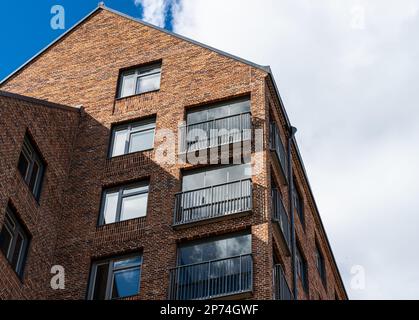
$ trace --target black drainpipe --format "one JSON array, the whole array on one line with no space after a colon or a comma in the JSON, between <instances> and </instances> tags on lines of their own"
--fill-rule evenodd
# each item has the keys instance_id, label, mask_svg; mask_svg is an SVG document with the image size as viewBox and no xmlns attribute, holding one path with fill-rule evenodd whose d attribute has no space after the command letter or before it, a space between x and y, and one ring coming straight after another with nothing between
<instances>
[{"instance_id":1,"label":"black drainpipe","mask_svg":"<svg viewBox=\"0 0 419 320\"><path fill-rule=\"evenodd\" d=\"M292 162L292 141L297 130L295 127L290 126L289 130L288 147L287 153L288 158L288 162L289 198L290 226L291 224L291 251L293 279L293 292L294 300L298 300L297 280L296 265L296 244L294 216L293 186L294 180L293 181Z\"/></svg>"}]
</instances>

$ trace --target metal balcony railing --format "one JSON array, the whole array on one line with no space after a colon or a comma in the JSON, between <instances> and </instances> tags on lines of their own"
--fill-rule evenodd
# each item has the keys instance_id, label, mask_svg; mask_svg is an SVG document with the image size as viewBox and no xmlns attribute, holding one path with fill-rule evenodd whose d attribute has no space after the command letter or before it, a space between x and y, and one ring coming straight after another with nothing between
<instances>
[{"instance_id":1,"label":"metal balcony railing","mask_svg":"<svg viewBox=\"0 0 419 320\"><path fill-rule=\"evenodd\" d=\"M275 151L275 153L277 157L281 167L285 179L289 179L287 177L287 154L281 140L278 127L277 126L274 122L270 122L270 146L271 150Z\"/></svg>"},{"instance_id":2,"label":"metal balcony railing","mask_svg":"<svg viewBox=\"0 0 419 320\"><path fill-rule=\"evenodd\" d=\"M292 300L292 294L285 277L285 275L281 265L275 265L273 270L274 300Z\"/></svg>"},{"instance_id":3,"label":"metal balcony railing","mask_svg":"<svg viewBox=\"0 0 419 320\"><path fill-rule=\"evenodd\" d=\"M272 201L273 219L279 226L286 243L290 250L291 239L291 235L289 219L280 194L276 188L272 188Z\"/></svg>"},{"instance_id":4,"label":"metal balcony railing","mask_svg":"<svg viewBox=\"0 0 419 320\"><path fill-rule=\"evenodd\" d=\"M187 125L185 125L180 127L180 152L185 153L220 146L226 144L239 142L251 139L251 112L244 113L201 122Z\"/></svg>"},{"instance_id":5,"label":"metal balcony railing","mask_svg":"<svg viewBox=\"0 0 419 320\"><path fill-rule=\"evenodd\" d=\"M231 295L235 295L252 291L253 265L251 254L193 264L180 266L170 270L170 277L169 300L190 300L209 299Z\"/></svg>"},{"instance_id":6,"label":"metal balcony railing","mask_svg":"<svg viewBox=\"0 0 419 320\"><path fill-rule=\"evenodd\" d=\"M175 202L174 225L180 225L224 216L252 210L252 184L251 179L246 179L237 181L184 192L176 194Z\"/></svg>"}]
</instances>

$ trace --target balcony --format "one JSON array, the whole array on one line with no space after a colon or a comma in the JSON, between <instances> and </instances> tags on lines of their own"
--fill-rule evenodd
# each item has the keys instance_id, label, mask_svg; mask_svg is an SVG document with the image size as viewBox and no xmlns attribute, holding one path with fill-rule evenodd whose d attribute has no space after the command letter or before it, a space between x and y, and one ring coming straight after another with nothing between
<instances>
[{"instance_id":1,"label":"balcony","mask_svg":"<svg viewBox=\"0 0 419 320\"><path fill-rule=\"evenodd\" d=\"M252 258L251 254L250 254L188 265L180 266L170 270L170 277L169 300L196 300L211 299L229 296L243 296L252 292L253 266Z\"/></svg>"},{"instance_id":2,"label":"balcony","mask_svg":"<svg viewBox=\"0 0 419 320\"><path fill-rule=\"evenodd\" d=\"M274 288L274 300L292 300L292 294L285 277L285 275L281 265L280 266L279 264L274 266L273 274L274 284L273 282Z\"/></svg>"},{"instance_id":3,"label":"balcony","mask_svg":"<svg viewBox=\"0 0 419 320\"><path fill-rule=\"evenodd\" d=\"M290 253L291 236L289 219L283 204L282 198L279 192L276 188L272 188L272 208L273 212L272 217L273 221L277 223L276 224L279 230L284 247L285 250L289 255Z\"/></svg>"},{"instance_id":4,"label":"balcony","mask_svg":"<svg viewBox=\"0 0 419 320\"><path fill-rule=\"evenodd\" d=\"M210 219L221 218L235 214L249 212L252 208L252 183L250 178L229 183L221 184L199 189L183 192L176 194L175 203L174 222L174 226L176 226L203 221Z\"/></svg>"},{"instance_id":5,"label":"balcony","mask_svg":"<svg viewBox=\"0 0 419 320\"><path fill-rule=\"evenodd\" d=\"M275 154L275 157L279 165L282 181L285 185L286 184L288 180L287 169L288 171L287 164L287 154L281 140L278 127L277 126L274 122L270 122L270 147L271 151Z\"/></svg>"},{"instance_id":6,"label":"balcony","mask_svg":"<svg viewBox=\"0 0 419 320\"><path fill-rule=\"evenodd\" d=\"M213 148L228 144L231 144L244 141L251 139L251 113L249 112L239 114L211 120L197 123L189 124L180 127L180 153L183 154L209 148Z\"/></svg>"}]
</instances>

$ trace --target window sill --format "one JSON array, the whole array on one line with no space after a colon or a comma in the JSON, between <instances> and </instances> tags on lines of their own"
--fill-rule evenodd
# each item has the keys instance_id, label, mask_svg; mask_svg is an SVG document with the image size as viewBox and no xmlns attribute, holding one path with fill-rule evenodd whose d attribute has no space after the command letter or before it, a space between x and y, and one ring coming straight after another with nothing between
<instances>
[{"instance_id":1,"label":"window sill","mask_svg":"<svg viewBox=\"0 0 419 320\"><path fill-rule=\"evenodd\" d=\"M160 87L159 89L157 89L141 93L131 95L123 97L119 97L115 98L115 101L120 101L131 98L135 97L142 96L152 93L155 93L160 91Z\"/></svg>"},{"instance_id":2,"label":"window sill","mask_svg":"<svg viewBox=\"0 0 419 320\"><path fill-rule=\"evenodd\" d=\"M130 153L120 155L112 157L109 157L108 155L107 160L110 161L119 160L124 158L125 157L129 157L133 156L134 157L148 152L149 153L154 150L154 146L153 148L151 148L143 150Z\"/></svg>"}]
</instances>

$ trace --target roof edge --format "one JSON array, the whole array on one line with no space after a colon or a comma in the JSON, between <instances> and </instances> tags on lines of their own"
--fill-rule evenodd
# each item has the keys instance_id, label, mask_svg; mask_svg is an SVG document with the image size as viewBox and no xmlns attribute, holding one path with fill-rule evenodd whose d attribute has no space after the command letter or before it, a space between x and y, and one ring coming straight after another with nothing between
<instances>
[{"instance_id":1,"label":"roof edge","mask_svg":"<svg viewBox=\"0 0 419 320\"><path fill-rule=\"evenodd\" d=\"M6 91L0 90L0 97L5 97L14 99L31 103L44 106L51 108L65 110L63 111L77 112L77 113L81 111L82 107L82 106L73 107L48 101L35 98L18 94Z\"/></svg>"},{"instance_id":2,"label":"roof edge","mask_svg":"<svg viewBox=\"0 0 419 320\"><path fill-rule=\"evenodd\" d=\"M81 24L90 17L97 12L101 10L105 10L130 20L141 24L182 40L209 50L231 59L235 60L242 63L261 70L265 72L269 73L270 71L269 67L263 66L250 61L202 43L192 39L154 25L139 19L137 19L126 14L111 8L105 6L103 2L100 2L97 7L80 20L74 25L69 29L33 56L10 74L0 81L0 86L4 84L14 76L28 65L35 60L42 54L55 44L57 43L70 33Z\"/></svg>"}]
</instances>

